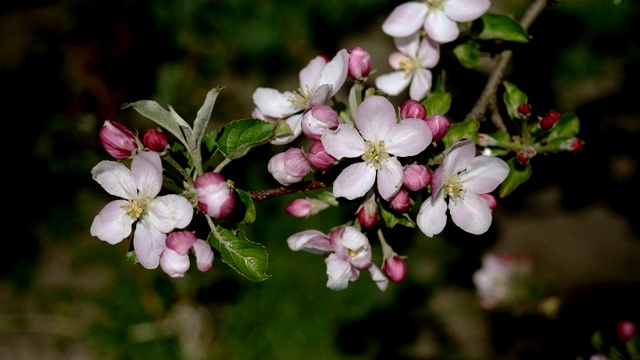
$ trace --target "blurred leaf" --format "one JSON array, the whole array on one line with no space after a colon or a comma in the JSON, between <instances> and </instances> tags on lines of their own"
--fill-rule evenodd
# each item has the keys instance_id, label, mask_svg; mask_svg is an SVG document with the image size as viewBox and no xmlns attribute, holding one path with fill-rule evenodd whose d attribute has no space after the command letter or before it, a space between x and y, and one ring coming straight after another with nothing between
<instances>
[{"instance_id":1,"label":"blurred leaf","mask_svg":"<svg viewBox=\"0 0 640 360\"><path fill-rule=\"evenodd\" d=\"M507 81L502 81L506 91L503 95L503 100L507 109L509 115L511 119L521 118L521 117L517 110L520 105L528 103L528 96L523 92L519 88L513 84Z\"/></svg>"},{"instance_id":2,"label":"blurred leaf","mask_svg":"<svg viewBox=\"0 0 640 360\"><path fill-rule=\"evenodd\" d=\"M478 139L478 130L480 125L478 120L473 119L469 119L462 122L456 123L452 123L449 130L446 134L442 139L443 143L444 143L446 148L448 148L452 145L459 140L464 139L472 139L476 144Z\"/></svg>"},{"instance_id":3,"label":"blurred leaf","mask_svg":"<svg viewBox=\"0 0 640 360\"><path fill-rule=\"evenodd\" d=\"M204 102L201 108L198 110L191 134L191 138L190 141L193 141L193 147L198 153L203 139L203 137L209 122L214 105L218 95L224 88L223 86L218 86L218 87L211 89L207 94Z\"/></svg>"},{"instance_id":4,"label":"blurred leaf","mask_svg":"<svg viewBox=\"0 0 640 360\"><path fill-rule=\"evenodd\" d=\"M486 40L503 40L524 43L528 43L530 39L525 30L514 20L508 16L488 13L485 13L481 18L474 21L472 25L472 31L476 32L479 39Z\"/></svg>"},{"instance_id":5,"label":"blurred leaf","mask_svg":"<svg viewBox=\"0 0 640 360\"><path fill-rule=\"evenodd\" d=\"M456 46L453 51L456 56L461 64L462 65L467 68L474 68L480 65L482 61L479 49L479 45L474 40L469 40Z\"/></svg>"},{"instance_id":6,"label":"blurred leaf","mask_svg":"<svg viewBox=\"0 0 640 360\"><path fill-rule=\"evenodd\" d=\"M218 142L219 149L228 159L237 159L245 155L254 148L265 143L270 139L274 129L275 123L253 118L251 119L244 119L232 121L222 129L222 134Z\"/></svg>"},{"instance_id":7,"label":"blurred leaf","mask_svg":"<svg viewBox=\"0 0 640 360\"><path fill-rule=\"evenodd\" d=\"M249 224L254 222L256 218L256 212L255 205L249 193L240 189L235 189L236 192L239 198L245 206L246 210L245 215L241 222Z\"/></svg>"},{"instance_id":8,"label":"blurred leaf","mask_svg":"<svg viewBox=\"0 0 640 360\"><path fill-rule=\"evenodd\" d=\"M227 264L240 274L253 281L258 282L266 280L271 277L265 273L268 265L268 254L266 249L260 244L248 240L242 230L233 230L227 229L221 226L217 226L216 230L209 234L208 242L220 252L223 262Z\"/></svg>"},{"instance_id":9,"label":"blurred leaf","mask_svg":"<svg viewBox=\"0 0 640 360\"><path fill-rule=\"evenodd\" d=\"M579 132L580 126L580 122L578 117L572 113L562 115L558 123L550 129L549 139L554 138L569 139L577 136Z\"/></svg>"},{"instance_id":10,"label":"blurred leaf","mask_svg":"<svg viewBox=\"0 0 640 360\"><path fill-rule=\"evenodd\" d=\"M447 92L439 92L430 94L421 104L425 106L428 116L437 115L435 114L443 115L447 113L450 108L451 100L451 94Z\"/></svg>"},{"instance_id":11,"label":"blurred leaf","mask_svg":"<svg viewBox=\"0 0 640 360\"><path fill-rule=\"evenodd\" d=\"M156 102L151 100L142 100L136 102L123 104L120 108L125 109L131 107L139 113L164 128L172 134L186 146L188 144L178 123L171 112L165 109Z\"/></svg>"},{"instance_id":12,"label":"blurred leaf","mask_svg":"<svg viewBox=\"0 0 640 360\"><path fill-rule=\"evenodd\" d=\"M516 161L515 156L507 161L510 171L507 177L501 185L499 193L499 197L503 198L509 194L513 191L520 185L529 179L532 173L531 164L523 165Z\"/></svg>"},{"instance_id":13,"label":"blurred leaf","mask_svg":"<svg viewBox=\"0 0 640 360\"><path fill-rule=\"evenodd\" d=\"M414 228L416 224L409 218L407 214L403 214L402 218L396 216L382 206L379 206L381 217L385 223L388 228L392 228L396 225L402 225L407 227Z\"/></svg>"},{"instance_id":14,"label":"blurred leaf","mask_svg":"<svg viewBox=\"0 0 640 360\"><path fill-rule=\"evenodd\" d=\"M208 151L213 151L217 144L217 139L219 132L219 130L215 130L209 132L204 135L203 140Z\"/></svg>"}]
</instances>

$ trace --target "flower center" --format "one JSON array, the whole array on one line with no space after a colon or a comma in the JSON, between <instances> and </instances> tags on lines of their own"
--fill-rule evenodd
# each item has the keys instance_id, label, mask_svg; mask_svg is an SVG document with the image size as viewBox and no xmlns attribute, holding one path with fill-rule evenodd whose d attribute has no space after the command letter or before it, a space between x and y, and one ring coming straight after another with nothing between
<instances>
[{"instance_id":1,"label":"flower center","mask_svg":"<svg viewBox=\"0 0 640 360\"><path fill-rule=\"evenodd\" d=\"M383 140L367 140L365 143L365 151L362 157L364 161L372 165L376 170L380 168L383 163L390 157L389 153L385 149L385 145Z\"/></svg>"},{"instance_id":2,"label":"flower center","mask_svg":"<svg viewBox=\"0 0 640 360\"><path fill-rule=\"evenodd\" d=\"M143 213L146 209L146 204L136 200L131 200L128 205L123 206L123 207L126 211L126 213L134 219L136 220L140 218Z\"/></svg>"},{"instance_id":3,"label":"flower center","mask_svg":"<svg viewBox=\"0 0 640 360\"><path fill-rule=\"evenodd\" d=\"M464 200L465 195L467 190L464 188L463 184L464 184L459 175L456 174L448 177L445 181L443 185L444 195L446 197L448 196L451 200L455 202Z\"/></svg>"},{"instance_id":4,"label":"flower center","mask_svg":"<svg viewBox=\"0 0 640 360\"><path fill-rule=\"evenodd\" d=\"M447 1L445 0L427 0L426 3L431 9L438 9L442 10L445 2Z\"/></svg>"},{"instance_id":5,"label":"flower center","mask_svg":"<svg viewBox=\"0 0 640 360\"><path fill-rule=\"evenodd\" d=\"M306 85L304 89L302 87L297 90L293 92L296 94L288 98L288 99L291 103L299 105L303 107L307 107L309 105L311 98L313 94L311 89L310 89L308 85Z\"/></svg>"},{"instance_id":6,"label":"flower center","mask_svg":"<svg viewBox=\"0 0 640 360\"><path fill-rule=\"evenodd\" d=\"M405 71L405 75L411 74L412 73L417 69L421 68L420 60L416 57L408 57L400 61L400 68Z\"/></svg>"}]
</instances>

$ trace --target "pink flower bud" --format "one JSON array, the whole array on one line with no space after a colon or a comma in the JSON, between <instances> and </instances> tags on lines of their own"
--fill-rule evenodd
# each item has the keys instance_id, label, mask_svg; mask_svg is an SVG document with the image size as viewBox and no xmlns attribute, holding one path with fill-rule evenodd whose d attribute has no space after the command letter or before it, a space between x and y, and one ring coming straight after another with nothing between
<instances>
[{"instance_id":1,"label":"pink flower bud","mask_svg":"<svg viewBox=\"0 0 640 360\"><path fill-rule=\"evenodd\" d=\"M496 209L498 205L497 199L492 195L490 194L478 194L479 197L484 200L492 211Z\"/></svg>"},{"instance_id":2,"label":"pink flower bud","mask_svg":"<svg viewBox=\"0 0 640 360\"><path fill-rule=\"evenodd\" d=\"M411 201L408 195L408 192L402 187L398 192L389 199L391 207L397 211L402 213L408 211L411 205Z\"/></svg>"},{"instance_id":3,"label":"pink flower bud","mask_svg":"<svg viewBox=\"0 0 640 360\"><path fill-rule=\"evenodd\" d=\"M528 148L522 150L517 153L517 159L521 164L525 165L529 163L531 158L532 158L537 154L536 150L532 147L526 147Z\"/></svg>"},{"instance_id":4,"label":"pink flower bud","mask_svg":"<svg viewBox=\"0 0 640 360\"><path fill-rule=\"evenodd\" d=\"M424 120L427 118L427 112L425 107L419 102L410 98L409 100L405 101L401 106L400 113L401 119L412 118L416 118Z\"/></svg>"},{"instance_id":5,"label":"pink flower bud","mask_svg":"<svg viewBox=\"0 0 640 360\"><path fill-rule=\"evenodd\" d=\"M167 247L182 255L186 255L190 249L197 240L197 238L193 232L187 231L174 231L169 234L166 238L165 242Z\"/></svg>"},{"instance_id":6,"label":"pink flower bud","mask_svg":"<svg viewBox=\"0 0 640 360\"><path fill-rule=\"evenodd\" d=\"M494 138L487 134L482 133L478 133L478 145L481 146L485 147L490 146L494 146L498 144L498 141Z\"/></svg>"},{"instance_id":7,"label":"pink flower bud","mask_svg":"<svg viewBox=\"0 0 640 360\"><path fill-rule=\"evenodd\" d=\"M339 124L338 116L335 110L329 106L324 104L320 104L318 105L312 105L304 114L302 118L302 132L310 139L315 140L319 140L326 131L328 129L333 130L337 128Z\"/></svg>"},{"instance_id":8,"label":"pink flower bud","mask_svg":"<svg viewBox=\"0 0 640 360\"><path fill-rule=\"evenodd\" d=\"M370 74L371 66L371 57L369 53L363 48L359 46L355 46L349 50L349 54L348 75L355 80L359 81L363 80Z\"/></svg>"},{"instance_id":9,"label":"pink flower bud","mask_svg":"<svg viewBox=\"0 0 640 360\"><path fill-rule=\"evenodd\" d=\"M268 170L277 181L282 185L287 186L300 181L311 171L311 167L304 154L300 148L290 148L284 152L278 153L271 158L268 163Z\"/></svg>"},{"instance_id":10,"label":"pink flower bud","mask_svg":"<svg viewBox=\"0 0 640 360\"><path fill-rule=\"evenodd\" d=\"M313 143L309 149L309 153L307 157L308 162L314 167L320 170L326 170L330 168L334 165L335 158L328 154L325 150L323 145L321 141L317 141Z\"/></svg>"},{"instance_id":11,"label":"pink flower bud","mask_svg":"<svg viewBox=\"0 0 640 360\"><path fill-rule=\"evenodd\" d=\"M582 144L579 138L572 138L565 141L559 145L559 148L563 150L572 151L578 151L582 150Z\"/></svg>"},{"instance_id":12,"label":"pink flower bud","mask_svg":"<svg viewBox=\"0 0 640 360\"><path fill-rule=\"evenodd\" d=\"M106 120L103 125L99 133L102 145L109 155L117 159L125 159L133 156L138 148L138 143L135 135L124 125L108 120Z\"/></svg>"},{"instance_id":13,"label":"pink flower bud","mask_svg":"<svg viewBox=\"0 0 640 360\"><path fill-rule=\"evenodd\" d=\"M236 198L234 192L221 174L214 172L207 172L195 179L194 186L197 192L198 205L201 210L214 219L224 219L230 215L234 209Z\"/></svg>"},{"instance_id":14,"label":"pink flower bud","mask_svg":"<svg viewBox=\"0 0 640 360\"><path fill-rule=\"evenodd\" d=\"M394 256L384 261L384 270L388 276L390 280L396 283L402 282L405 278L407 273L407 267L405 262L400 256L394 255Z\"/></svg>"},{"instance_id":15,"label":"pink flower bud","mask_svg":"<svg viewBox=\"0 0 640 360\"><path fill-rule=\"evenodd\" d=\"M425 121L431 130L433 135L432 141L435 142L439 141L448 131L450 127L450 122L445 116L439 115L433 115L425 119Z\"/></svg>"},{"instance_id":16,"label":"pink flower bud","mask_svg":"<svg viewBox=\"0 0 640 360\"><path fill-rule=\"evenodd\" d=\"M518 106L517 111L521 116L526 117L530 116L531 112L531 105L529 104L522 104Z\"/></svg>"},{"instance_id":17,"label":"pink flower bud","mask_svg":"<svg viewBox=\"0 0 640 360\"><path fill-rule=\"evenodd\" d=\"M357 213L358 220L360 224L367 228L371 228L378 222L379 216L377 208L377 204L374 196L370 196L359 206Z\"/></svg>"},{"instance_id":18,"label":"pink flower bud","mask_svg":"<svg viewBox=\"0 0 640 360\"><path fill-rule=\"evenodd\" d=\"M175 231L167 235L165 242L167 247L162 253L160 257L160 266L163 271L173 278L183 277L190 265L189 256L189 250L192 250L196 256L197 266L200 271L206 271L211 270L213 266L214 254L209 244L203 240L197 239L194 233L187 231Z\"/></svg>"},{"instance_id":19,"label":"pink flower bud","mask_svg":"<svg viewBox=\"0 0 640 360\"><path fill-rule=\"evenodd\" d=\"M619 339L623 342L628 342L633 339L637 332L637 328L634 322L627 320L620 320L617 324L617 331Z\"/></svg>"},{"instance_id":20,"label":"pink flower bud","mask_svg":"<svg viewBox=\"0 0 640 360\"><path fill-rule=\"evenodd\" d=\"M156 129L152 128L146 130L143 134L142 141L144 145L151 150L157 152L163 152L167 148L168 144L168 139L167 135L162 132Z\"/></svg>"},{"instance_id":21,"label":"pink flower bud","mask_svg":"<svg viewBox=\"0 0 640 360\"><path fill-rule=\"evenodd\" d=\"M294 217L299 218L308 218L311 216L316 214L322 210L326 209L330 205L325 202L318 199L308 198L301 198L292 200L285 208L286 213Z\"/></svg>"},{"instance_id":22,"label":"pink flower bud","mask_svg":"<svg viewBox=\"0 0 640 360\"><path fill-rule=\"evenodd\" d=\"M405 167L403 171L403 186L408 189L412 191L418 191L428 186L431 180L432 176L431 171L426 166L415 164L410 164Z\"/></svg>"},{"instance_id":23,"label":"pink flower bud","mask_svg":"<svg viewBox=\"0 0 640 360\"><path fill-rule=\"evenodd\" d=\"M554 110L549 110L549 111L545 116L544 115L540 121L539 125L542 130L547 130L551 129L554 125L558 123L560 119L560 116L558 112Z\"/></svg>"}]
</instances>

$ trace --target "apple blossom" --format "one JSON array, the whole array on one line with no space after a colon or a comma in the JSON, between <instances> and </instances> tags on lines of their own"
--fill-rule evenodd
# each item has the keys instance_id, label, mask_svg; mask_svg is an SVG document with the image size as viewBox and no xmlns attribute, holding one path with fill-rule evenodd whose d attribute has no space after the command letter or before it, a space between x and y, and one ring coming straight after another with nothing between
<instances>
[{"instance_id":1,"label":"apple blossom","mask_svg":"<svg viewBox=\"0 0 640 360\"><path fill-rule=\"evenodd\" d=\"M329 204L321 200L312 198L305 197L292 200L285 208L286 213L294 217L301 218L308 218L329 207Z\"/></svg>"},{"instance_id":2,"label":"apple blossom","mask_svg":"<svg viewBox=\"0 0 640 360\"><path fill-rule=\"evenodd\" d=\"M431 181L432 174L428 167L414 163L406 166L403 171L403 186L408 189L412 191L418 191L428 186Z\"/></svg>"},{"instance_id":3,"label":"apple blossom","mask_svg":"<svg viewBox=\"0 0 640 360\"><path fill-rule=\"evenodd\" d=\"M194 183L194 187L197 193L198 205L201 210L214 219L226 219L232 212L235 205L236 197L234 192L221 174L214 172L207 172L196 178Z\"/></svg>"},{"instance_id":4,"label":"apple blossom","mask_svg":"<svg viewBox=\"0 0 640 360\"><path fill-rule=\"evenodd\" d=\"M102 146L109 155L117 159L125 159L134 156L139 149L139 144L136 137L126 126L109 120L106 120L100 130L99 135Z\"/></svg>"},{"instance_id":5,"label":"apple blossom","mask_svg":"<svg viewBox=\"0 0 640 360\"><path fill-rule=\"evenodd\" d=\"M371 67L371 56L367 50L360 46L355 46L348 51L349 55L348 74L351 78L357 81L365 80L370 73Z\"/></svg>"},{"instance_id":6,"label":"apple blossom","mask_svg":"<svg viewBox=\"0 0 640 360\"><path fill-rule=\"evenodd\" d=\"M308 152L307 159L310 165L320 170L326 170L330 168L334 165L336 159L332 155L327 154L321 141L316 141L309 147Z\"/></svg>"},{"instance_id":7,"label":"apple blossom","mask_svg":"<svg viewBox=\"0 0 640 360\"><path fill-rule=\"evenodd\" d=\"M425 107L419 101L412 99L407 100L401 105L400 114L401 119L408 118L417 118L425 120L427 116L427 112Z\"/></svg>"},{"instance_id":8,"label":"apple blossom","mask_svg":"<svg viewBox=\"0 0 640 360\"><path fill-rule=\"evenodd\" d=\"M268 163L268 170L277 181L282 185L287 186L300 181L311 171L310 165L301 149L297 148L290 148L285 151L272 156Z\"/></svg>"},{"instance_id":9,"label":"apple blossom","mask_svg":"<svg viewBox=\"0 0 640 360\"><path fill-rule=\"evenodd\" d=\"M168 144L168 138L166 134L156 129L152 128L146 130L143 134L142 141L145 147L153 151L162 153L167 148Z\"/></svg>"},{"instance_id":10,"label":"apple blossom","mask_svg":"<svg viewBox=\"0 0 640 360\"><path fill-rule=\"evenodd\" d=\"M338 116L335 110L327 105L323 104L319 104L317 105L310 105L308 109L304 113L302 117L302 130L306 137L312 140L320 140L322 136L327 129L334 130L339 124Z\"/></svg>"},{"instance_id":11,"label":"apple blossom","mask_svg":"<svg viewBox=\"0 0 640 360\"><path fill-rule=\"evenodd\" d=\"M202 239L198 239L195 234L189 231L174 231L169 234L166 239L166 248L162 253L160 259L160 267L165 273L174 278L183 277L185 273L190 267L189 254L189 250L193 251L196 257L196 264L198 269L203 272L211 270L213 266L214 254L210 245Z\"/></svg>"},{"instance_id":12,"label":"apple blossom","mask_svg":"<svg viewBox=\"0 0 640 360\"><path fill-rule=\"evenodd\" d=\"M335 197L344 197L351 200L365 195L373 186L377 179L377 188L382 198L387 200L399 190L402 184L403 176L403 167L396 156L414 156L425 150L432 140L431 131L422 119L404 119L397 124L395 109L389 100L381 96L368 96L358 107L355 116L355 120L358 130L348 124L341 124L335 131L327 131L321 139L327 153L338 159L360 157L363 161L348 165L336 178L333 185L333 192Z\"/></svg>"},{"instance_id":13,"label":"apple blossom","mask_svg":"<svg viewBox=\"0 0 640 360\"><path fill-rule=\"evenodd\" d=\"M160 255L166 247L165 242L166 234L177 228L184 228L191 222L193 214L193 208L190 202L182 196L174 194L170 194L157 197L162 187L162 166L160 157L156 152L146 151L135 156L132 161L130 170L123 164L119 162L102 160L92 170L93 179L97 182L110 194L122 198L109 202L94 219L90 229L91 235L111 244L115 244L120 242L131 234L133 224L136 223L133 244L134 251L141 265L146 268L150 269L158 267Z\"/></svg>"},{"instance_id":14,"label":"apple blossom","mask_svg":"<svg viewBox=\"0 0 640 360\"><path fill-rule=\"evenodd\" d=\"M433 133L433 137L432 141L436 142L442 139L446 134L449 130L450 126L450 122L446 116L436 114L426 118L425 121Z\"/></svg>"}]
</instances>

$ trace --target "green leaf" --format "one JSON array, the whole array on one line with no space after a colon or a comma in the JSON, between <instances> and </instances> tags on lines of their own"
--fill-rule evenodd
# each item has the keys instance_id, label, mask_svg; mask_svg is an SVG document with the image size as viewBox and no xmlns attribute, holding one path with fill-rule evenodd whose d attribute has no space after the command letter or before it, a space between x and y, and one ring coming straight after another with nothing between
<instances>
[{"instance_id":1,"label":"green leaf","mask_svg":"<svg viewBox=\"0 0 640 360\"><path fill-rule=\"evenodd\" d=\"M476 33L478 38L484 40L503 40L524 43L528 43L530 39L529 35L526 32L515 20L505 15L486 13L481 18L476 20L472 23L471 30Z\"/></svg>"},{"instance_id":2,"label":"green leaf","mask_svg":"<svg viewBox=\"0 0 640 360\"><path fill-rule=\"evenodd\" d=\"M456 123L452 123L449 130L442 139L443 143L444 143L446 148L448 148L452 145L459 140L463 139L473 139L476 144L478 140L478 131L480 124L477 120L473 119L469 119L462 122Z\"/></svg>"},{"instance_id":3,"label":"green leaf","mask_svg":"<svg viewBox=\"0 0 640 360\"><path fill-rule=\"evenodd\" d=\"M249 241L242 230L238 230L234 231L217 225L216 230L211 232L208 239L210 244L220 252L223 262L229 265L240 274L253 281L257 282L267 280L270 276L265 273L268 265L268 254L265 248L260 244Z\"/></svg>"},{"instance_id":4,"label":"green leaf","mask_svg":"<svg viewBox=\"0 0 640 360\"><path fill-rule=\"evenodd\" d=\"M186 146L187 142L179 125L174 118L171 112L160 106L157 102L150 100L142 100L136 102L123 104L120 108L125 109L130 107L137 111L138 113L151 120L172 134Z\"/></svg>"},{"instance_id":5,"label":"green leaf","mask_svg":"<svg viewBox=\"0 0 640 360\"><path fill-rule=\"evenodd\" d=\"M215 130L209 132L204 135L203 140L208 151L212 152L217 145L217 139L219 132L219 130Z\"/></svg>"},{"instance_id":6,"label":"green leaf","mask_svg":"<svg viewBox=\"0 0 640 360\"><path fill-rule=\"evenodd\" d=\"M532 173L531 164L523 165L516 161L515 156L507 161L510 171L507 177L501 185L499 193L499 197L503 198L509 194L516 189L516 188L527 180L528 180Z\"/></svg>"},{"instance_id":7,"label":"green leaf","mask_svg":"<svg viewBox=\"0 0 640 360\"><path fill-rule=\"evenodd\" d=\"M520 119L521 117L517 110L520 105L528 103L528 96L523 92L519 88L513 84L507 81L503 81L502 83L504 86L506 91L503 95L503 100L507 109L509 115L511 119Z\"/></svg>"},{"instance_id":8,"label":"green leaf","mask_svg":"<svg viewBox=\"0 0 640 360\"><path fill-rule=\"evenodd\" d=\"M194 121L193 127L191 135L195 150L199 151L201 142L207 127L208 123L210 119L213 108L218 95L225 87L219 86L214 88L207 93L205 100L203 104L197 113L196 119Z\"/></svg>"},{"instance_id":9,"label":"green leaf","mask_svg":"<svg viewBox=\"0 0 640 360\"><path fill-rule=\"evenodd\" d=\"M222 134L218 142L219 149L228 159L237 159L245 155L254 148L265 143L270 139L274 129L275 123L251 118L232 121L222 129Z\"/></svg>"},{"instance_id":10,"label":"green leaf","mask_svg":"<svg viewBox=\"0 0 640 360\"><path fill-rule=\"evenodd\" d=\"M550 131L549 138L558 138L567 139L575 137L579 134L580 124L579 118L573 113L569 113L561 116L559 121Z\"/></svg>"},{"instance_id":11,"label":"green leaf","mask_svg":"<svg viewBox=\"0 0 640 360\"><path fill-rule=\"evenodd\" d=\"M385 223L388 228L392 228L396 225L402 225L407 227L414 228L416 225L410 218L407 214L403 214L404 218L397 217L391 212L386 209L382 206L379 206L381 217Z\"/></svg>"},{"instance_id":12,"label":"green leaf","mask_svg":"<svg viewBox=\"0 0 640 360\"><path fill-rule=\"evenodd\" d=\"M469 40L456 46L453 51L461 65L467 68L474 68L480 66L482 62L481 56L478 43L472 40Z\"/></svg>"},{"instance_id":13,"label":"green leaf","mask_svg":"<svg viewBox=\"0 0 640 360\"><path fill-rule=\"evenodd\" d=\"M244 218L240 222L249 224L254 222L256 218L256 210L255 205L249 193L240 189L235 189L239 199L240 199L245 206L246 209Z\"/></svg>"},{"instance_id":14,"label":"green leaf","mask_svg":"<svg viewBox=\"0 0 640 360\"><path fill-rule=\"evenodd\" d=\"M443 115L447 113L450 108L451 102L451 94L447 92L439 92L430 94L421 104L425 106L428 116L437 115Z\"/></svg>"}]
</instances>

